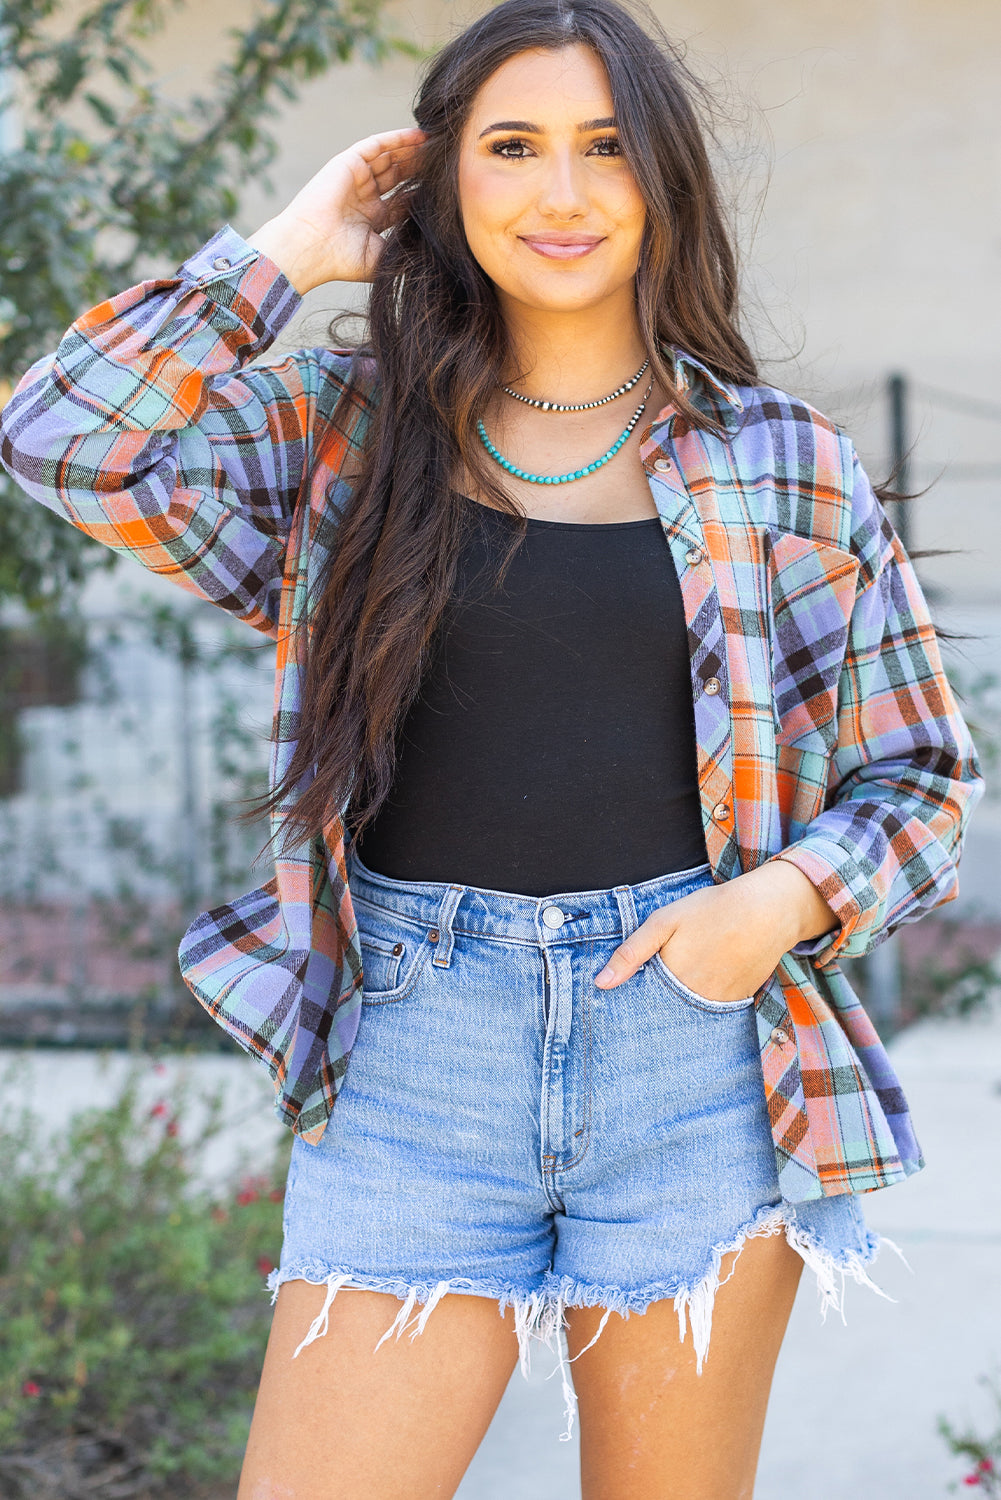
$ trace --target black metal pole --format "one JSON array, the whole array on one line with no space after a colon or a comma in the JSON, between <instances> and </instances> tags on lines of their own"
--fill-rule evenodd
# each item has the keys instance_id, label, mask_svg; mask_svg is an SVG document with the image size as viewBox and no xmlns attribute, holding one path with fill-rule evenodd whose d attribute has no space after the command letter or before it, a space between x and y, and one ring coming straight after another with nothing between
<instances>
[{"instance_id":1,"label":"black metal pole","mask_svg":"<svg viewBox=\"0 0 1001 1500\"><path fill-rule=\"evenodd\" d=\"M899 1027L902 996L902 980L899 943L895 933L872 951L864 961L866 1000L870 1016L884 1040L893 1035ZM893 491L899 494L907 494L910 486L908 403L908 383L905 375L892 372L887 380ZM895 503L893 522L906 551L910 549L912 531L909 501Z\"/></svg>"},{"instance_id":2,"label":"black metal pole","mask_svg":"<svg viewBox=\"0 0 1001 1500\"><path fill-rule=\"evenodd\" d=\"M901 373L891 373L887 380L887 393L889 410L891 463L894 476L893 487L898 494L907 494L910 487L909 397L907 377ZM894 520L895 527L906 550L910 550L912 531L909 501L897 502Z\"/></svg>"}]
</instances>

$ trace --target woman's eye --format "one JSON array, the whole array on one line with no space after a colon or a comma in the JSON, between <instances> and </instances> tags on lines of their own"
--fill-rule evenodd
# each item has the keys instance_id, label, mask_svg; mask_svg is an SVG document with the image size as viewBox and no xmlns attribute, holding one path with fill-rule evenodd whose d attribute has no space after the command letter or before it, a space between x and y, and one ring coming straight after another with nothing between
<instances>
[{"instance_id":1,"label":"woman's eye","mask_svg":"<svg viewBox=\"0 0 1001 1500\"><path fill-rule=\"evenodd\" d=\"M521 139L508 139L493 143L490 148L492 153L506 158L515 160L522 159L530 153L528 143Z\"/></svg>"},{"instance_id":2,"label":"woman's eye","mask_svg":"<svg viewBox=\"0 0 1001 1500\"><path fill-rule=\"evenodd\" d=\"M535 154L529 142L522 138L510 138L491 143L489 148L491 153L510 160L524 160ZM586 154L612 158L622 156L620 144L616 137L609 136L593 141Z\"/></svg>"}]
</instances>

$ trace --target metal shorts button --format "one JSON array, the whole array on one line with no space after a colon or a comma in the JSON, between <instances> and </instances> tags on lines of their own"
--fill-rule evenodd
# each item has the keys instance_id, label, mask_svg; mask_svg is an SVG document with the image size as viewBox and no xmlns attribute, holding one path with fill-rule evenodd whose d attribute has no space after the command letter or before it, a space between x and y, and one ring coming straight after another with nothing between
<instances>
[{"instance_id":1,"label":"metal shorts button","mask_svg":"<svg viewBox=\"0 0 1001 1500\"><path fill-rule=\"evenodd\" d=\"M554 906L547 906L542 913L542 921L549 929L557 929L561 927L565 920L564 913L558 908Z\"/></svg>"},{"instance_id":2,"label":"metal shorts button","mask_svg":"<svg viewBox=\"0 0 1001 1500\"><path fill-rule=\"evenodd\" d=\"M787 1031L780 1027L775 1027L770 1034L771 1040L778 1045L784 1045L789 1039L789 1035Z\"/></svg>"}]
</instances>

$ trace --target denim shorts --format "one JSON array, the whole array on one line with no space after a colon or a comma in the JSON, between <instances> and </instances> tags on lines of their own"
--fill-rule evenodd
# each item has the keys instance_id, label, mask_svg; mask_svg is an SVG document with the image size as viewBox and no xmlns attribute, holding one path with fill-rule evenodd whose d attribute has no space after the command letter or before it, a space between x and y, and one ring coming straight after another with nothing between
<instances>
[{"instance_id":1,"label":"denim shorts","mask_svg":"<svg viewBox=\"0 0 1001 1500\"><path fill-rule=\"evenodd\" d=\"M547 1343L561 1364L569 1438L575 1409L563 1338L565 1307L600 1307L621 1314L642 1313L653 1300L673 1299L682 1341L690 1327L700 1373L707 1353L722 1257L752 1236L782 1232L816 1274L822 1309L842 1310L846 1274L878 1291L865 1270L881 1246L852 1194L791 1205L780 1197L762 1077L753 998L718 1004L688 989L657 956L615 990L599 990L592 981L618 944L656 909L713 882L707 865L631 886L537 898L449 884L400 882L368 871L354 856L348 873L363 953L364 993L358 1037L326 1131L314 1146L295 1137L285 1197L283 1254L269 1286L296 1278L327 1286L324 1305L299 1348L327 1331L329 1304L344 1287L390 1292L403 1304L384 1337L420 1334L440 1297L449 1293L476 1295L513 1307L523 1373L527 1373L531 1338Z\"/></svg>"}]
</instances>

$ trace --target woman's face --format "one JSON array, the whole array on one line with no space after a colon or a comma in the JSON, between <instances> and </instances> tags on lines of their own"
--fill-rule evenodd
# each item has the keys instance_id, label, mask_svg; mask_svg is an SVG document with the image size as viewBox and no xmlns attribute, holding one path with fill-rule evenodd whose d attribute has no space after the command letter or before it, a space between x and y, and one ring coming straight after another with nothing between
<instances>
[{"instance_id":1,"label":"woman's face","mask_svg":"<svg viewBox=\"0 0 1001 1500\"><path fill-rule=\"evenodd\" d=\"M528 50L509 59L490 76L477 93L462 137L458 179L461 215L470 250L501 296L536 310L567 312L586 310L630 288L638 267L646 207L619 147L610 88L603 65L591 48L576 43L557 51Z\"/></svg>"}]
</instances>

